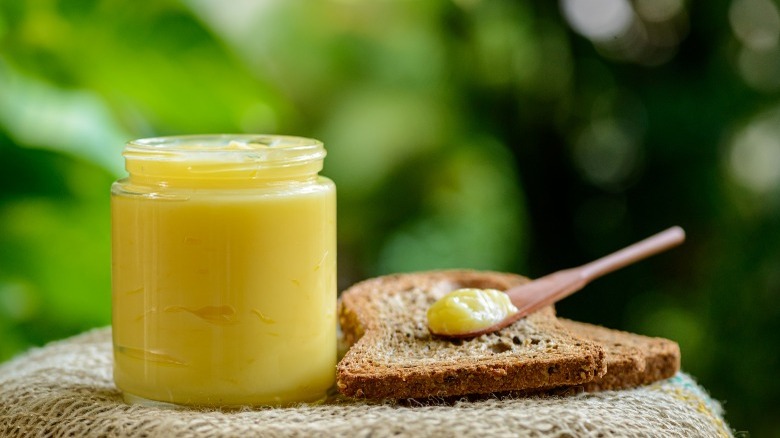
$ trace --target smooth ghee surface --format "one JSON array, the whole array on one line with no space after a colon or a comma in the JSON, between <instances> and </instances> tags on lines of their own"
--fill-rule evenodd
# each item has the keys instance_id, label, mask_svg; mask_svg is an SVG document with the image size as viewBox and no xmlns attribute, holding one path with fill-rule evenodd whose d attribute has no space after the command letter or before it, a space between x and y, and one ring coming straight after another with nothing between
<instances>
[{"instance_id":1,"label":"smooth ghee surface","mask_svg":"<svg viewBox=\"0 0 780 438\"><path fill-rule=\"evenodd\" d=\"M218 189L210 190L207 174L197 182L198 191L174 190L145 193L118 183L112 195L113 246L113 329L115 358L114 375L117 386L127 394L151 400L177 404L214 406L279 404L320 399L334 382L336 358L336 285L335 186L325 177L303 185L223 189L222 182L214 182ZM184 169L179 163L166 170L158 161L156 170L165 170L168 175Z\"/></svg>"},{"instance_id":2,"label":"smooth ghee surface","mask_svg":"<svg viewBox=\"0 0 780 438\"><path fill-rule=\"evenodd\" d=\"M427 312L428 326L432 333L447 335L463 334L480 330L487 328L499 322L518 311L505 293L494 289L485 289L466 288L453 291L434 303Z\"/></svg>"}]
</instances>

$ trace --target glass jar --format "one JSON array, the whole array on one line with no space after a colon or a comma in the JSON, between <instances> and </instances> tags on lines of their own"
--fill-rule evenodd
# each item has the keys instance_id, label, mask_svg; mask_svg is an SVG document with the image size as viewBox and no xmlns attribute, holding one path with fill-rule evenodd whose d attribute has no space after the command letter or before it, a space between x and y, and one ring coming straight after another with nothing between
<instances>
[{"instance_id":1,"label":"glass jar","mask_svg":"<svg viewBox=\"0 0 780 438\"><path fill-rule=\"evenodd\" d=\"M294 137L255 135L206 135L142 139L128 142L123 154L129 176L112 185L112 274L114 379L128 403L216 406L275 405L320 400L334 382L336 358L336 189L331 180L318 175L326 153L320 141Z\"/></svg>"}]
</instances>

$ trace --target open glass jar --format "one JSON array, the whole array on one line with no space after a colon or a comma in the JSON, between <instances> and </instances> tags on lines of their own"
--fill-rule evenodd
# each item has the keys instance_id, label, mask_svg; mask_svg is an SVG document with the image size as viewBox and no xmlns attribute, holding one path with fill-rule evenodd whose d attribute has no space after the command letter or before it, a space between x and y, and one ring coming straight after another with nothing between
<instances>
[{"instance_id":1,"label":"open glass jar","mask_svg":"<svg viewBox=\"0 0 780 438\"><path fill-rule=\"evenodd\" d=\"M210 135L150 138L128 142L123 154L129 176L112 186L112 268L114 379L129 403L217 406L275 405L321 399L333 383L336 359L336 200L334 183L319 175L326 152L320 141L295 137L255 135Z\"/></svg>"}]
</instances>

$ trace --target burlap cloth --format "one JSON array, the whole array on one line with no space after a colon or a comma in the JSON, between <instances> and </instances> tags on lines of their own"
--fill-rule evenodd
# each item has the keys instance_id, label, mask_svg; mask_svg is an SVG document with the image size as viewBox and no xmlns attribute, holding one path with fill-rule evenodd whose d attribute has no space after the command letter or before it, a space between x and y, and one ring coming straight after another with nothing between
<instances>
[{"instance_id":1,"label":"burlap cloth","mask_svg":"<svg viewBox=\"0 0 780 438\"><path fill-rule=\"evenodd\" d=\"M193 410L171 410L125 405L113 383L110 328L92 331L30 351L0 366L0 436L23 437L53 436L84 437L203 437L298 436L447 436L470 437L505 436L546 437L609 437L620 436L707 437L732 436L723 420L721 408L686 374L680 373L674 378L645 387L629 390L556 396L501 398L428 405L358 402L337 397L323 404L226 412Z\"/></svg>"}]
</instances>

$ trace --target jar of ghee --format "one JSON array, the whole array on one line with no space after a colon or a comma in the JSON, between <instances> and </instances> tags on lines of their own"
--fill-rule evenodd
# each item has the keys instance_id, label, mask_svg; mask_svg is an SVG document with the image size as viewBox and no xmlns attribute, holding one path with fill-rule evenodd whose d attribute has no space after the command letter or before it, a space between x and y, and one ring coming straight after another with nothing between
<instances>
[{"instance_id":1,"label":"jar of ghee","mask_svg":"<svg viewBox=\"0 0 780 438\"><path fill-rule=\"evenodd\" d=\"M295 137L256 135L206 135L142 139L128 142L123 154L129 176L112 185L112 272L114 379L128 403L232 407L237 406L280 405L321 399L334 382L336 358L336 188L330 180L319 175L326 152L320 141Z\"/></svg>"}]
</instances>

